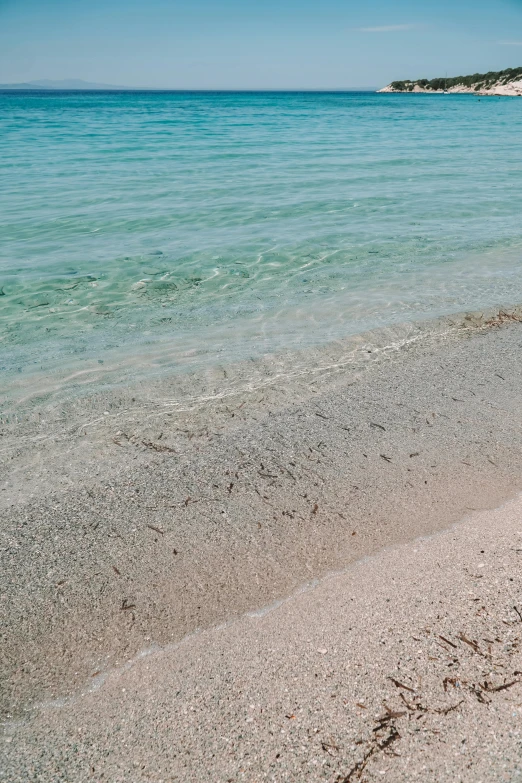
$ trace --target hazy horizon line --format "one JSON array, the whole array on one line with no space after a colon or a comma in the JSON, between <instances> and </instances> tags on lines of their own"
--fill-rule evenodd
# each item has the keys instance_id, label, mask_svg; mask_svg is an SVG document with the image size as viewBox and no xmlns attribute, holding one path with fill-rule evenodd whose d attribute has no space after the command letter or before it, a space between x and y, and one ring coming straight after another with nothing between
<instances>
[{"instance_id":1,"label":"hazy horizon line","mask_svg":"<svg viewBox=\"0 0 522 783\"><path fill-rule=\"evenodd\" d=\"M109 86L97 88L63 87L50 88L36 85L24 87L20 87L0 84L0 91L7 92L43 92L47 93L56 92L370 92L380 89L378 85L354 87L269 87L148 87L113 87Z\"/></svg>"}]
</instances>

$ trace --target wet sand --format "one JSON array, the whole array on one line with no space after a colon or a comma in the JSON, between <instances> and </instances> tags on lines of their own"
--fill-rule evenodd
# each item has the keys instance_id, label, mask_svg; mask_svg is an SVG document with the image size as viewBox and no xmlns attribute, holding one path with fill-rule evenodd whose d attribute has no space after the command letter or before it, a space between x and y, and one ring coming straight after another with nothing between
<instances>
[{"instance_id":1,"label":"wet sand","mask_svg":"<svg viewBox=\"0 0 522 783\"><path fill-rule=\"evenodd\" d=\"M365 365L306 380L281 380L185 410L110 415L88 430L65 416L64 437L50 440L23 418L5 428L7 457L2 490L2 684L7 778L22 781L39 770L40 779L182 780L221 780L295 780L343 779L370 752L361 777L409 779L404 759L435 765L432 780L479 780L455 739L454 721L461 722L470 749L472 727L502 734L490 757L471 752L471 762L496 765L488 780L514 780L516 738L506 720L519 686L488 692L515 676L517 647L504 629L516 630L518 506L477 517L418 545L412 540L447 528L478 509L494 508L521 489L522 455L520 365L522 328L515 318L463 320L465 328L414 340L376 362L367 343ZM487 681L488 725L477 690L465 685L467 704L443 714L454 692L434 684L444 668L458 668L467 684ZM450 641L445 654L461 657L431 661L436 627ZM386 718L376 732L375 717L401 712L400 692L411 702L404 715ZM347 572L300 594L301 587L352 565ZM155 647L164 650L120 672L128 661ZM482 540L496 555L477 570ZM485 609L482 617L463 589L469 585ZM257 618L249 614L283 599L279 608ZM492 642L479 640L474 623L490 623L480 631ZM385 677L409 676L405 689ZM441 732L437 759L430 733ZM64 699L60 708L34 706ZM95 404L86 401L83 421ZM397 669L409 657L410 669Z\"/></svg>"}]
</instances>

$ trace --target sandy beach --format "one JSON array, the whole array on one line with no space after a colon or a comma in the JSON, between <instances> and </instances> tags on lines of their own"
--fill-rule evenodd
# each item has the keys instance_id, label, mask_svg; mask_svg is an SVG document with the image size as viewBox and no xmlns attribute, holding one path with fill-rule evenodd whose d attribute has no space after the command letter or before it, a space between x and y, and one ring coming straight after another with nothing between
<instances>
[{"instance_id":1,"label":"sandy beach","mask_svg":"<svg viewBox=\"0 0 522 783\"><path fill-rule=\"evenodd\" d=\"M515 781L522 773L521 741L522 685L520 645L520 575L522 503L518 499L495 511L477 514L444 532L383 551L294 594L281 602L129 661L93 688L59 703L44 705L29 717L6 724L4 780L218 781L355 781Z\"/></svg>"},{"instance_id":2,"label":"sandy beach","mask_svg":"<svg viewBox=\"0 0 522 783\"><path fill-rule=\"evenodd\" d=\"M521 332L519 309L498 310L395 331L395 341L362 340L329 348L323 373L289 377L260 365L257 385L231 384L228 394L216 393L216 378L205 378L204 403L167 405L191 380L164 381L154 389L159 406L139 388L114 391L50 410L37 422L21 409L4 420L2 493L2 644L3 780L303 780L415 780L515 780L520 758L519 712L521 663L518 645L520 501L522 453L520 371Z\"/></svg>"}]
</instances>

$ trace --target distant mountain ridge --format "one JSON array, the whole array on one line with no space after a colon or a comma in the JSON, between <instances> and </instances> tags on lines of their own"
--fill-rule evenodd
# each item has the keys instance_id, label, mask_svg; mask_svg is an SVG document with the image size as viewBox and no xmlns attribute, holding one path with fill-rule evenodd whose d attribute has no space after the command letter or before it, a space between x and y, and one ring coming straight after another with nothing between
<instances>
[{"instance_id":1,"label":"distant mountain ridge","mask_svg":"<svg viewBox=\"0 0 522 783\"><path fill-rule=\"evenodd\" d=\"M21 83L0 84L0 90L133 90L134 88L101 83L89 82L79 79L73 79L55 80L44 79Z\"/></svg>"},{"instance_id":2,"label":"distant mountain ridge","mask_svg":"<svg viewBox=\"0 0 522 783\"><path fill-rule=\"evenodd\" d=\"M447 78L440 77L430 80L426 79L395 81L377 92L442 93L473 93L481 95L493 95L522 96L522 67L518 68L510 68L502 71Z\"/></svg>"}]
</instances>

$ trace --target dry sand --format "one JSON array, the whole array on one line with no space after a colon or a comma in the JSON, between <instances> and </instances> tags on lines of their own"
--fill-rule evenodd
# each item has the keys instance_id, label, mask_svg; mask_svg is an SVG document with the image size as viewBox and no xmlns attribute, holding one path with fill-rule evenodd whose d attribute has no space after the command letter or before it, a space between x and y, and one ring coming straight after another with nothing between
<instances>
[{"instance_id":1,"label":"dry sand","mask_svg":"<svg viewBox=\"0 0 522 783\"><path fill-rule=\"evenodd\" d=\"M378 361L299 383L279 382L200 407L159 417L110 415L95 431L69 426L65 438L38 441L21 418L5 429L7 464L3 488L2 547L2 688L5 760L1 767L4 780L216 781L397 779L514 781L521 756L518 671L522 666L517 645L522 521L518 502L447 528L478 509L494 508L521 489L522 450L520 365L522 328L515 317L470 318L459 329L410 342ZM282 600L272 612L258 610ZM367 343L358 350L373 359ZM417 537L445 530L424 541ZM323 578L313 589L301 587Z\"/></svg>"},{"instance_id":2,"label":"dry sand","mask_svg":"<svg viewBox=\"0 0 522 783\"><path fill-rule=\"evenodd\" d=\"M473 782L512 781L522 779L522 603L520 569L522 554L522 500L517 500L496 511L480 513L447 531L381 552L316 585L297 592L278 606L247 615L229 624L189 636L180 643L135 659L94 687L59 706L48 705L6 726L3 778L12 782L34 780L103 781L351 781L364 780Z\"/></svg>"}]
</instances>

